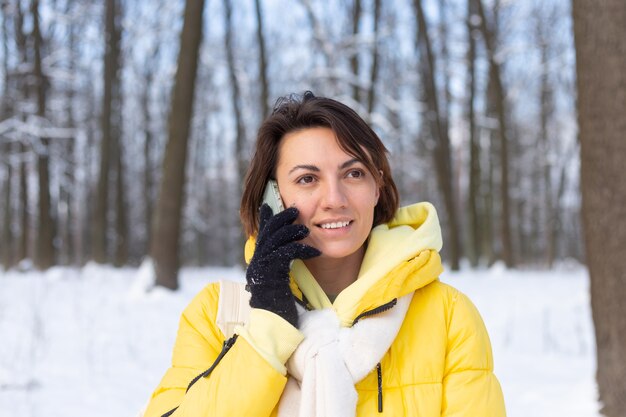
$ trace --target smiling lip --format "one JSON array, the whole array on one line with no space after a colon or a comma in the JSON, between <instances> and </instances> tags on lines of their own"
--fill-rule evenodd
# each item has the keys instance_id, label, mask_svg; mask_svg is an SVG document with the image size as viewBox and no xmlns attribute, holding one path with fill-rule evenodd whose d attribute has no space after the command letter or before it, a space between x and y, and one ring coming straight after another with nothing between
<instances>
[{"instance_id":1,"label":"smiling lip","mask_svg":"<svg viewBox=\"0 0 626 417\"><path fill-rule=\"evenodd\" d=\"M335 230L344 228L350 225L353 221L351 220L338 220L336 221L327 221L320 223L317 224L317 226L325 230Z\"/></svg>"}]
</instances>

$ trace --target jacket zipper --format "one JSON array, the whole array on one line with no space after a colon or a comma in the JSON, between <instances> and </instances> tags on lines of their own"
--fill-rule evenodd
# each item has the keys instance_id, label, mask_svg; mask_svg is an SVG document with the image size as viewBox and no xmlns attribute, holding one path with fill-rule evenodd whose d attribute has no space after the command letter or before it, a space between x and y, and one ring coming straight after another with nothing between
<instances>
[{"instance_id":1,"label":"jacket zipper","mask_svg":"<svg viewBox=\"0 0 626 417\"><path fill-rule=\"evenodd\" d=\"M382 413L383 411L383 406L382 385L382 372L381 363L379 362L376 367L377 371L378 391L378 413Z\"/></svg>"},{"instance_id":2,"label":"jacket zipper","mask_svg":"<svg viewBox=\"0 0 626 417\"><path fill-rule=\"evenodd\" d=\"M358 315L353 321L352 326L354 326L357 322L363 318L369 317L383 312L389 310L394 307L397 303L397 298L395 298L389 302L375 308L371 310L366 311ZM378 413L383 413L383 403L382 380L382 369L380 361L376 366L377 374L377 379L378 409Z\"/></svg>"},{"instance_id":3,"label":"jacket zipper","mask_svg":"<svg viewBox=\"0 0 626 417\"><path fill-rule=\"evenodd\" d=\"M213 370L230 349L234 344L237 339L238 335L236 334L229 339L224 341L222 349L220 353L215 360L211 366L205 371L195 377L189 384L186 390L186 394L188 392L192 385L194 385L200 378L209 376ZM162 415L161 417L168 417L175 412L178 406Z\"/></svg>"},{"instance_id":4,"label":"jacket zipper","mask_svg":"<svg viewBox=\"0 0 626 417\"><path fill-rule=\"evenodd\" d=\"M375 308L371 310L368 310L358 315L354 320L352 324L353 327L360 319L374 315L379 314L392 308L397 304L397 298L395 298L389 302Z\"/></svg>"}]
</instances>

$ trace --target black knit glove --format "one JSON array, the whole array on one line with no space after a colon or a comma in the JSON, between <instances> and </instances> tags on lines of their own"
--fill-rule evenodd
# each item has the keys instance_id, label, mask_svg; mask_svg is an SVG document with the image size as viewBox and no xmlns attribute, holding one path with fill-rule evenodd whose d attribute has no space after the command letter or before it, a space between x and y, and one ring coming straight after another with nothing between
<instances>
[{"instance_id":1,"label":"black knit glove","mask_svg":"<svg viewBox=\"0 0 626 417\"><path fill-rule=\"evenodd\" d=\"M279 315L296 327L298 327L298 317L294 297L289 286L289 277L290 263L295 259L307 259L321 255L320 251L310 246L297 242L309 235L309 230L305 225L293 224L298 215L298 210L294 207L290 207L274 216L271 209L267 204L263 204L260 209L259 231L254 254L246 272L247 288L251 294L250 307L264 309Z\"/></svg>"}]
</instances>

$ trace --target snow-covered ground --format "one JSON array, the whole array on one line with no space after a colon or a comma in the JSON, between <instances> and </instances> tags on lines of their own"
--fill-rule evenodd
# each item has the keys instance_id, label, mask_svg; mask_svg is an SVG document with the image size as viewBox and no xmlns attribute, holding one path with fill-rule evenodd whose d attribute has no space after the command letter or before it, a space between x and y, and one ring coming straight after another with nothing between
<instances>
[{"instance_id":1,"label":"snow-covered ground","mask_svg":"<svg viewBox=\"0 0 626 417\"><path fill-rule=\"evenodd\" d=\"M134 417L147 399L168 365L180 313L189 300L208 282L218 279L242 279L242 270L217 268L183 269L181 276L181 289L176 293L158 289L146 295L139 291L141 274L135 269L117 269L89 265L82 269L55 268L45 273L0 272L0 415L16 417ZM587 271L581 267L563 268L551 272L509 271L496 267L489 270L443 274L442 279L468 294L481 311L492 340L497 374L503 387L509 417L599 417L594 370L595 351L589 301Z\"/></svg>"}]
</instances>

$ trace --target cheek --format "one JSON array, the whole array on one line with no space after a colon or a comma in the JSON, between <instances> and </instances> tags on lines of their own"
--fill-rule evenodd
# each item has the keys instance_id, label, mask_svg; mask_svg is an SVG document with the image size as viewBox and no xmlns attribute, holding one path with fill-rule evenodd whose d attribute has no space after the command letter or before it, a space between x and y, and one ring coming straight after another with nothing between
<instances>
[{"instance_id":1,"label":"cheek","mask_svg":"<svg viewBox=\"0 0 626 417\"><path fill-rule=\"evenodd\" d=\"M367 197L362 199L361 202L361 206L370 210L373 212L376 205L377 205L379 197L379 193L377 189L375 192L371 192L371 191L367 193Z\"/></svg>"},{"instance_id":2,"label":"cheek","mask_svg":"<svg viewBox=\"0 0 626 417\"><path fill-rule=\"evenodd\" d=\"M380 195L379 191L377 188L373 196L371 203L372 207L376 206L378 202Z\"/></svg>"},{"instance_id":3,"label":"cheek","mask_svg":"<svg viewBox=\"0 0 626 417\"><path fill-rule=\"evenodd\" d=\"M314 209L312 209L310 205L303 204L299 203L301 204L296 204L297 209L298 207L299 212L298 221L301 223L306 224L310 221L314 214Z\"/></svg>"},{"instance_id":4,"label":"cheek","mask_svg":"<svg viewBox=\"0 0 626 417\"><path fill-rule=\"evenodd\" d=\"M368 220L365 222L371 227L374 218L375 208L378 200L375 195L374 197L370 197L362 200L361 203L361 210L363 218Z\"/></svg>"},{"instance_id":5,"label":"cheek","mask_svg":"<svg viewBox=\"0 0 626 417\"><path fill-rule=\"evenodd\" d=\"M285 207L296 207L299 212L296 222L302 224L306 224L313 215L315 211L315 205L310 196L304 195L297 195L285 200Z\"/></svg>"}]
</instances>

